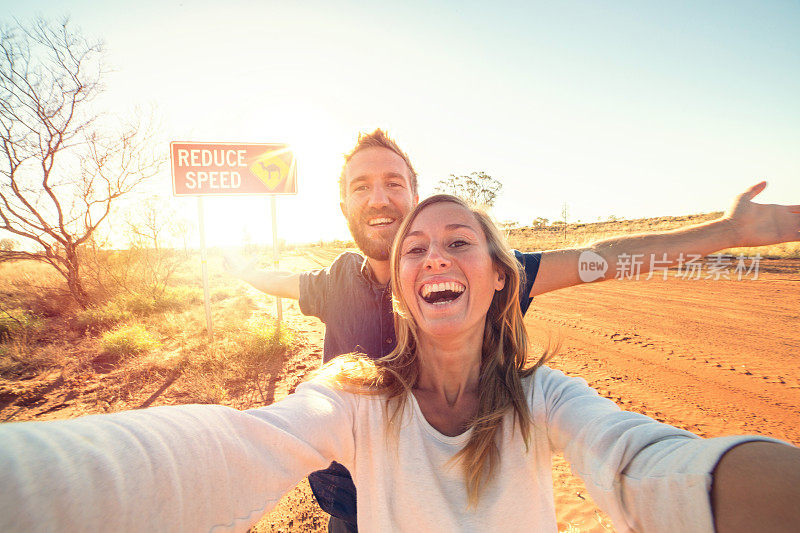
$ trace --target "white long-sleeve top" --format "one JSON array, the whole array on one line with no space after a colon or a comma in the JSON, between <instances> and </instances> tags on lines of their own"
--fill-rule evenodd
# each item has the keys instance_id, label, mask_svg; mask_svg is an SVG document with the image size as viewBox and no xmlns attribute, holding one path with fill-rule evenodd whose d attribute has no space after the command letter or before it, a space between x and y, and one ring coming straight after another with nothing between
<instances>
[{"instance_id":1,"label":"white long-sleeve top","mask_svg":"<svg viewBox=\"0 0 800 533\"><path fill-rule=\"evenodd\" d=\"M551 452L563 451L574 472L581 476L594 500L610 515L618 531L713 531L709 493L712 471L722 454L737 443L761 437L731 437L704 439L638 414L623 411L588 387L584 381L544 367L523 382L533 418L531 445L527 453L518 426L512 431L511 414L504 424L500 465L475 508L468 508L461 464L448 462L467 443L469 432L452 438L439 433L425 419L412 395L404 411L399 439L390 444L382 398L334 390L319 381L303 384L289 397L267 407L245 411L210 405L163 407L54 422L14 423L0 425L0 531L246 531L304 476L337 460L349 469L357 486L358 522L360 531L557 531L552 489Z\"/></svg>"}]
</instances>

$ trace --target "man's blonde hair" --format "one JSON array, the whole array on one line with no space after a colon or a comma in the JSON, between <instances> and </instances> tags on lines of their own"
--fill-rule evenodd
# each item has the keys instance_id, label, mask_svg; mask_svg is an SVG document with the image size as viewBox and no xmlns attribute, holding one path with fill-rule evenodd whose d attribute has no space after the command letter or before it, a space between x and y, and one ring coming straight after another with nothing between
<instances>
[{"instance_id":1,"label":"man's blonde hair","mask_svg":"<svg viewBox=\"0 0 800 533\"><path fill-rule=\"evenodd\" d=\"M347 190L346 189L347 184L345 175L347 165L353 156L360 151L368 148L379 147L390 150L402 158L409 170L411 191L413 195L417 195L417 175L406 153L401 150L395 141L379 128L370 133L360 132L358 138L356 145L349 153L345 154L345 159L339 179L340 195L341 200L345 199Z\"/></svg>"}]
</instances>

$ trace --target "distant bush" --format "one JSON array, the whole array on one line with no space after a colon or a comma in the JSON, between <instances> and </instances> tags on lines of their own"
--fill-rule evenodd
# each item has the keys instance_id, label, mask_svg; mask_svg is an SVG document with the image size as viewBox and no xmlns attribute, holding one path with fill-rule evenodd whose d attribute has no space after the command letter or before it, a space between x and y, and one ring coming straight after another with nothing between
<instances>
[{"instance_id":1,"label":"distant bush","mask_svg":"<svg viewBox=\"0 0 800 533\"><path fill-rule=\"evenodd\" d=\"M123 357L132 355L157 348L159 344L146 329L139 325L123 326L107 332L103 334L101 344L104 353L112 356Z\"/></svg>"},{"instance_id":2,"label":"distant bush","mask_svg":"<svg viewBox=\"0 0 800 533\"><path fill-rule=\"evenodd\" d=\"M42 330L44 323L42 319L31 313L26 310L15 308L10 309L0 309L0 341L6 341L15 338L27 337Z\"/></svg>"},{"instance_id":3,"label":"distant bush","mask_svg":"<svg viewBox=\"0 0 800 533\"><path fill-rule=\"evenodd\" d=\"M92 307L79 311L76 315L73 322L75 328L84 331L97 331L110 328L121 322L128 320L131 316L130 312L122 307L118 302L113 301L99 307Z\"/></svg>"}]
</instances>

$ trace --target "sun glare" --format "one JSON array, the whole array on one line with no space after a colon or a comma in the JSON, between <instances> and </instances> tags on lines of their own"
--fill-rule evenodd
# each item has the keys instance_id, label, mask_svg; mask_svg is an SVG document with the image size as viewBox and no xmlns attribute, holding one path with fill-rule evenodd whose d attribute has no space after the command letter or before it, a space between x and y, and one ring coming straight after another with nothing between
<instances>
[{"instance_id":1,"label":"sun glare","mask_svg":"<svg viewBox=\"0 0 800 533\"><path fill-rule=\"evenodd\" d=\"M278 137L271 135L267 142L286 142L293 153L297 172L298 190L296 195L276 195L275 200L278 240L288 243L304 243L349 238L346 225L338 207L338 176L341 169L342 156L354 141L354 136L341 135L335 128L327 127L307 116L306 127L302 132L296 122ZM267 195L258 196L208 197L204 199L206 238L207 246L242 247L250 244L271 245L273 240L272 219L272 198Z\"/></svg>"}]
</instances>

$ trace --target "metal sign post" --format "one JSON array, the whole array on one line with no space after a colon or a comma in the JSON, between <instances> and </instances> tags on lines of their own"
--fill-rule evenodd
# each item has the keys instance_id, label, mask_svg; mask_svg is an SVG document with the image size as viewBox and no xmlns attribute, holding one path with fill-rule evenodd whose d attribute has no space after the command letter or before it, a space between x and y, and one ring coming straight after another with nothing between
<instances>
[{"instance_id":1,"label":"metal sign post","mask_svg":"<svg viewBox=\"0 0 800 533\"><path fill-rule=\"evenodd\" d=\"M273 238L273 267L277 272L279 265L279 246L277 234L276 196L272 194L271 199L272 234ZM282 321L282 301L280 297L276 298L277 312L277 323L279 328Z\"/></svg>"},{"instance_id":2,"label":"metal sign post","mask_svg":"<svg viewBox=\"0 0 800 533\"><path fill-rule=\"evenodd\" d=\"M175 142L170 143L173 190L175 196L197 196L201 245L202 273L208 334L213 336L208 281L208 271L202 196L271 195L274 268L278 268L279 251L277 234L276 195L297 194L297 169L294 155L288 144ZM277 318L279 327L282 320L282 301L277 298Z\"/></svg>"},{"instance_id":3,"label":"metal sign post","mask_svg":"<svg viewBox=\"0 0 800 533\"><path fill-rule=\"evenodd\" d=\"M205 232L203 201L203 196L198 196L198 205L199 229L201 244L201 259L202 275L204 296L205 310L207 325L207 330L210 337L213 337L213 328L211 315L209 291L208 276L207 254Z\"/></svg>"}]
</instances>

